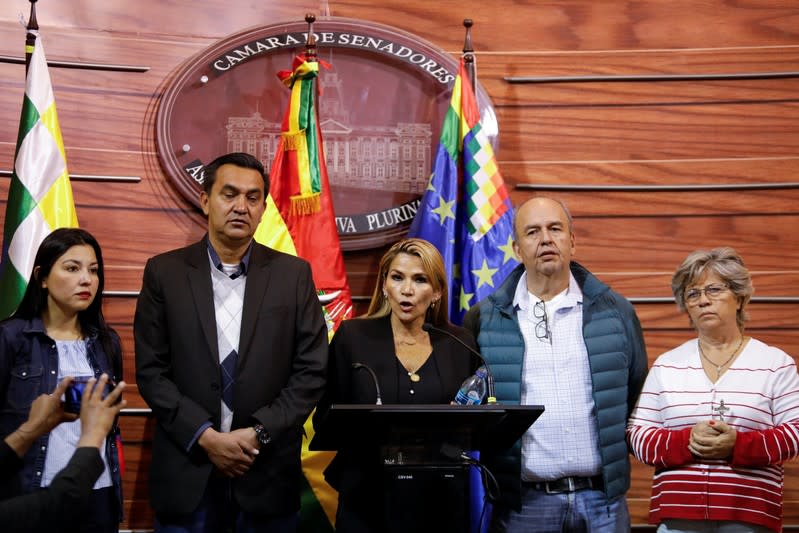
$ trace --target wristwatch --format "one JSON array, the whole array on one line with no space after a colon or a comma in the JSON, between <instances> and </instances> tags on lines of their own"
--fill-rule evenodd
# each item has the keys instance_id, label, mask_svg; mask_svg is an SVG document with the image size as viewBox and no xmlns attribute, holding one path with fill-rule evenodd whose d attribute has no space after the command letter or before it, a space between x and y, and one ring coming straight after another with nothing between
<instances>
[{"instance_id":1,"label":"wristwatch","mask_svg":"<svg viewBox=\"0 0 799 533\"><path fill-rule=\"evenodd\" d=\"M271 442L272 438L270 434L266 430L262 424L254 424L253 428L256 434L256 438L261 446L266 446Z\"/></svg>"}]
</instances>

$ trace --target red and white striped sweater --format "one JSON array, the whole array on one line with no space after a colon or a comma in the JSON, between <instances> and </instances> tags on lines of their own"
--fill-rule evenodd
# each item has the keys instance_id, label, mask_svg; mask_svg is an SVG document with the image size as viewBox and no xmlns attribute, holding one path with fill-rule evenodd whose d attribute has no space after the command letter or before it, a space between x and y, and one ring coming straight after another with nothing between
<instances>
[{"instance_id":1,"label":"red and white striped sweater","mask_svg":"<svg viewBox=\"0 0 799 533\"><path fill-rule=\"evenodd\" d=\"M708 379L702 367L695 339L659 357L651 369L638 402L629 420L627 437L633 453L640 461L656 467L650 509L650 522L656 524L667 518L702 520L735 520L764 526L777 531L782 530L783 462L799 455L799 376L794 360L781 350L751 339L729 369L714 384ZM718 419L718 409L723 400L724 420L737 431L737 437L732 457L726 460L699 460L687 450L691 429L697 422Z\"/></svg>"}]
</instances>

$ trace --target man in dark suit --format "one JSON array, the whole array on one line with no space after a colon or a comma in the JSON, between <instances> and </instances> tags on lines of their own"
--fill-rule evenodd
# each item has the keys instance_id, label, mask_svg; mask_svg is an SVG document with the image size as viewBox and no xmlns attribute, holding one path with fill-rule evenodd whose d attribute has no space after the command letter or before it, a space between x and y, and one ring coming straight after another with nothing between
<instances>
[{"instance_id":1,"label":"man in dark suit","mask_svg":"<svg viewBox=\"0 0 799 533\"><path fill-rule=\"evenodd\" d=\"M268 179L260 162L249 154L235 153L219 157L205 168L201 205L208 218L208 234L200 242L154 257L146 265L134 323L138 388L157 418L150 473L150 501L156 513L156 531L181 532L285 532L297 530L301 473L300 459L303 424L323 392L327 360L327 331L308 263L257 244L252 238L265 208Z\"/></svg>"}]
</instances>

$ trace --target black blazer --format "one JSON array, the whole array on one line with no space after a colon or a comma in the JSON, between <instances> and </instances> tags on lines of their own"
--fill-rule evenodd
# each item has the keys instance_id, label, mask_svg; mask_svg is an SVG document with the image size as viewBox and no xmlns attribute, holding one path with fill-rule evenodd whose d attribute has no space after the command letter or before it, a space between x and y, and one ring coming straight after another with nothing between
<instances>
[{"instance_id":1,"label":"black blazer","mask_svg":"<svg viewBox=\"0 0 799 533\"><path fill-rule=\"evenodd\" d=\"M40 531L58 531L67 523L71 526L81 519L89 500L94 484L103 472L105 467L97 449L92 447L81 447L76 449L67 465L58 473L49 486L41 490L11 498L0 502L0 530L6 533ZM24 463L4 441L0 441L0 478L4 479L18 471Z\"/></svg>"},{"instance_id":2,"label":"black blazer","mask_svg":"<svg viewBox=\"0 0 799 533\"><path fill-rule=\"evenodd\" d=\"M253 243L246 282L235 384L233 430L261 422L274 440L263 448L248 473L233 482L235 498L243 510L263 514L287 513L299 509L301 470L300 459L303 424L323 392L327 360L327 331L308 262ZM134 320L137 378L140 393L152 409L158 423L155 430L150 475L150 499L156 513L191 513L198 505L212 471L212 464L198 444L189 448L199 428L209 420L218 431L221 417L221 384L218 345L207 242L205 238L198 243L154 257L147 262Z\"/></svg>"}]
</instances>

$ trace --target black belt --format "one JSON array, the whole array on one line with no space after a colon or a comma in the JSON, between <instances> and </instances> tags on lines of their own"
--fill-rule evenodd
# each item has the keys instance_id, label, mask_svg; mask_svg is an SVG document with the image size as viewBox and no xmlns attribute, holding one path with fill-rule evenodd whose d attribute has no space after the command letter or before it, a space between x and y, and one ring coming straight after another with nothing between
<instances>
[{"instance_id":1,"label":"black belt","mask_svg":"<svg viewBox=\"0 0 799 533\"><path fill-rule=\"evenodd\" d=\"M566 477L551 481L522 481L522 486L538 490L544 491L548 494L567 493L573 492L584 489L604 490L603 478L601 474L591 477Z\"/></svg>"}]
</instances>

